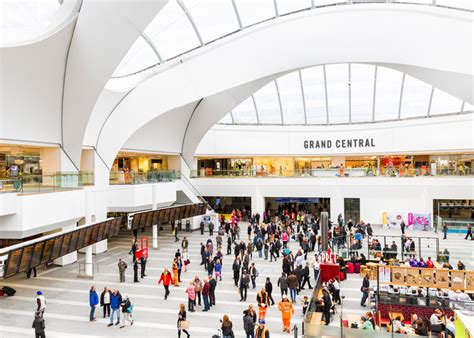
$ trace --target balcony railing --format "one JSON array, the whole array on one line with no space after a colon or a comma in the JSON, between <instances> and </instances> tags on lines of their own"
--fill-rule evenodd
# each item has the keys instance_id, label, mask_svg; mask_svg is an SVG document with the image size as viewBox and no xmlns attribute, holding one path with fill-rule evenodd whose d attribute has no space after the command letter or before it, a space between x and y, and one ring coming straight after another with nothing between
<instances>
[{"instance_id":1,"label":"balcony railing","mask_svg":"<svg viewBox=\"0 0 474 338\"><path fill-rule=\"evenodd\" d=\"M134 172L116 171L111 171L110 173L109 184L114 185L131 185L152 183L167 182L171 182L181 178L180 171L172 170L166 171L149 171L144 173L140 172L138 173Z\"/></svg>"},{"instance_id":2,"label":"balcony railing","mask_svg":"<svg viewBox=\"0 0 474 338\"><path fill-rule=\"evenodd\" d=\"M85 186L94 184L94 173L90 172L57 172L53 173L40 175L22 175L18 177L1 179L0 182L0 193L6 193L29 194L53 192L80 189Z\"/></svg>"},{"instance_id":3,"label":"balcony railing","mask_svg":"<svg viewBox=\"0 0 474 338\"><path fill-rule=\"evenodd\" d=\"M268 177L279 178L286 177L313 178L336 177L434 177L473 176L473 172L470 168L456 169L440 169L432 170L428 167L418 168L381 168L378 170L373 167L367 168L347 168L342 170L339 168L298 169L292 170L277 169L273 170L259 169L245 169L223 170L212 169L208 168L199 170L191 170L190 178L208 178L212 177L223 178L264 178Z\"/></svg>"}]
</instances>

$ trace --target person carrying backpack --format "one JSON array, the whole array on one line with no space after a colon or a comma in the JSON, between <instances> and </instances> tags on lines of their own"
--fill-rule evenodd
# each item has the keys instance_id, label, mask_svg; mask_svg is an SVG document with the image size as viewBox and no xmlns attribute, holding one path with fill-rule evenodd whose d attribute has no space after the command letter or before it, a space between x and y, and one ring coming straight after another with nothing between
<instances>
[{"instance_id":1,"label":"person carrying backpack","mask_svg":"<svg viewBox=\"0 0 474 338\"><path fill-rule=\"evenodd\" d=\"M133 307L128 297L128 296L125 295L123 298L124 298L121 304L122 311L123 315L123 325L120 326L120 328L124 328L125 326L126 321L130 322L130 326L134 324L134 321L132 317Z\"/></svg>"}]
</instances>

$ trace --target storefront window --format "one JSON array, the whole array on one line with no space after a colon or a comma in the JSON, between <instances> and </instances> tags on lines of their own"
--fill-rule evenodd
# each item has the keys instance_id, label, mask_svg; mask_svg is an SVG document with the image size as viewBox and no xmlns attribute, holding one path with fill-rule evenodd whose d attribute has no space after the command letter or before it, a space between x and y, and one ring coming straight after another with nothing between
<instances>
[{"instance_id":1,"label":"storefront window","mask_svg":"<svg viewBox=\"0 0 474 338\"><path fill-rule=\"evenodd\" d=\"M112 171L127 171L137 173L146 173L150 171L163 171L168 170L168 160L166 156L146 154L119 153L117 157L114 162Z\"/></svg>"},{"instance_id":2,"label":"storefront window","mask_svg":"<svg viewBox=\"0 0 474 338\"><path fill-rule=\"evenodd\" d=\"M41 169L40 148L31 148L12 145L0 145L0 178L5 178L22 177L28 175L41 175Z\"/></svg>"},{"instance_id":3,"label":"storefront window","mask_svg":"<svg viewBox=\"0 0 474 338\"><path fill-rule=\"evenodd\" d=\"M259 173L263 175L276 176L293 176L294 170L294 162L293 158L274 158L258 157L254 159L254 169Z\"/></svg>"}]
</instances>

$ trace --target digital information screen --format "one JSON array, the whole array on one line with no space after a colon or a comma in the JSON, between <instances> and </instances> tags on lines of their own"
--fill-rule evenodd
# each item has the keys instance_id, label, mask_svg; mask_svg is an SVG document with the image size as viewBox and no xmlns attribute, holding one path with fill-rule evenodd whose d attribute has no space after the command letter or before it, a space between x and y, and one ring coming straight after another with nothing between
<instances>
[{"instance_id":1,"label":"digital information screen","mask_svg":"<svg viewBox=\"0 0 474 338\"><path fill-rule=\"evenodd\" d=\"M58 236L60 237L55 237L54 242L53 248L50 260L53 260L59 257L60 255L63 236Z\"/></svg>"},{"instance_id":2,"label":"digital information screen","mask_svg":"<svg viewBox=\"0 0 474 338\"><path fill-rule=\"evenodd\" d=\"M23 272L27 271L30 267L30 263L34 250L34 245L30 245L23 248L23 253L21 258L20 265L18 272Z\"/></svg>"},{"instance_id":3,"label":"digital information screen","mask_svg":"<svg viewBox=\"0 0 474 338\"><path fill-rule=\"evenodd\" d=\"M8 259L5 270L4 274L4 278L7 278L12 276L16 274L18 270L22 253L23 249L24 248L20 248L9 252Z\"/></svg>"},{"instance_id":4,"label":"digital information screen","mask_svg":"<svg viewBox=\"0 0 474 338\"><path fill-rule=\"evenodd\" d=\"M50 261L51 260L51 256L52 250L54 243L55 238L51 238L51 239L46 240L44 245L43 254L41 260L41 264L44 264Z\"/></svg>"},{"instance_id":5,"label":"digital information screen","mask_svg":"<svg viewBox=\"0 0 474 338\"><path fill-rule=\"evenodd\" d=\"M77 247L79 232L81 232L77 230L71 233L71 238L69 246L68 253L69 253L73 252L77 250Z\"/></svg>"},{"instance_id":6,"label":"digital information screen","mask_svg":"<svg viewBox=\"0 0 474 338\"><path fill-rule=\"evenodd\" d=\"M30 266L31 267L35 267L39 265L40 265L44 247L45 241L43 241L35 244L33 254L32 260Z\"/></svg>"}]
</instances>

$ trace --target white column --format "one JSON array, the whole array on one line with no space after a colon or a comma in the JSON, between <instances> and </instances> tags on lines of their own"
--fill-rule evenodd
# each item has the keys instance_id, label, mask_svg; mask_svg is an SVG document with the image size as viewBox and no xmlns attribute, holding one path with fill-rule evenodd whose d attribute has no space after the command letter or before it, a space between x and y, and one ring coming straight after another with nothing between
<instances>
[{"instance_id":1,"label":"white column","mask_svg":"<svg viewBox=\"0 0 474 338\"><path fill-rule=\"evenodd\" d=\"M159 192L158 191L158 184L153 184L152 189L152 210L157 210ZM158 247L158 224L153 224L152 227L152 247L155 249L159 248Z\"/></svg>"},{"instance_id":2,"label":"white column","mask_svg":"<svg viewBox=\"0 0 474 338\"><path fill-rule=\"evenodd\" d=\"M107 188L109 184L109 179L110 171L105 165L95 152L94 159L94 191L91 197L93 202L89 204L94 207L90 212L91 216L94 215L93 219L87 221L87 223L102 221L107 218ZM97 243L92 246L92 250L93 254L101 253L107 251L108 247L108 240L104 240Z\"/></svg>"},{"instance_id":3,"label":"white column","mask_svg":"<svg viewBox=\"0 0 474 338\"><path fill-rule=\"evenodd\" d=\"M251 202L252 214L256 214L258 212L261 216L265 208L265 199L261 193L259 188L257 186L254 193L251 197Z\"/></svg>"},{"instance_id":4,"label":"white column","mask_svg":"<svg viewBox=\"0 0 474 338\"><path fill-rule=\"evenodd\" d=\"M92 245L91 245L85 248L85 275L88 276L93 276L93 266L92 249Z\"/></svg>"}]
</instances>

